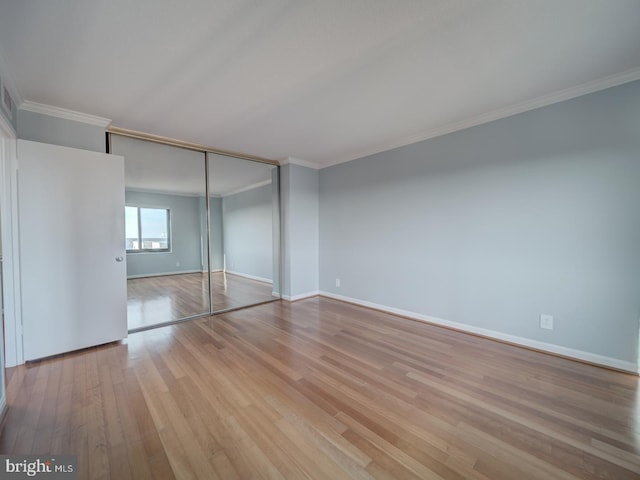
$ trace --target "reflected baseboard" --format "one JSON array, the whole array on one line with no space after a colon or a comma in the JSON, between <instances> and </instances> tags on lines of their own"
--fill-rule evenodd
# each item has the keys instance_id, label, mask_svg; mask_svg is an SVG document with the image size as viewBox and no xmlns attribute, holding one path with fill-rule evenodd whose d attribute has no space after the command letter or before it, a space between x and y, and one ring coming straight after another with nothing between
<instances>
[{"instance_id":1,"label":"reflected baseboard","mask_svg":"<svg viewBox=\"0 0 640 480\"><path fill-rule=\"evenodd\" d=\"M196 273L207 273L199 270L181 270L183 271L164 272L152 273L133 275L128 275L126 279L131 279L144 278L164 276L175 275L191 274Z\"/></svg>"},{"instance_id":2,"label":"reflected baseboard","mask_svg":"<svg viewBox=\"0 0 640 480\"><path fill-rule=\"evenodd\" d=\"M261 277L234 271L226 270L226 274L234 275L237 276L265 283L272 284L274 284L272 280L267 278Z\"/></svg>"},{"instance_id":3,"label":"reflected baseboard","mask_svg":"<svg viewBox=\"0 0 640 480\"><path fill-rule=\"evenodd\" d=\"M281 298L286 301L293 302L304 299L320 295L322 293L319 291L311 291L305 293L294 295L285 295L283 294Z\"/></svg>"}]
</instances>

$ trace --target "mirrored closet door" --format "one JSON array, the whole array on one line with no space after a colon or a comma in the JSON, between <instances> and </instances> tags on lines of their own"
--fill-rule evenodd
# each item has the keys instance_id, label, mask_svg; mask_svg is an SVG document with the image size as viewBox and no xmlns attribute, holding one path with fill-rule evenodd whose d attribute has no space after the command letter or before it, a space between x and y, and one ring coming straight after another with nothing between
<instances>
[{"instance_id":1,"label":"mirrored closet door","mask_svg":"<svg viewBox=\"0 0 640 480\"><path fill-rule=\"evenodd\" d=\"M211 301L213 312L222 312L238 308L267 302L279 297L279 217L278 166L218 154L208 153L208 174L210 198Z\"/></svg>"},{"instance_id":2,"label":"mirrored closet door","mask_svg":"<svg viewBox=\"0 0 640 480\"><path fill-rule=\"evenodd\" d=\"M109 134L109 152L125 157L125 229L128 305L128 330L136 331L280 299L279 172L276 165L237 157L210 153L117 134Z\"/></svg>"},{"instance_id":3,"label":"mirrored closet door","mask_svg":"<svg viewBox=\"0 0 640 480\"><path fill-rule=\"evenodd\" d=\"M207 246L206 163L205 153L123 136L110 135L110 152L125 156L125 215L128 306L128 327L130 331L210 313L209 264Z\"/></svg>"}]
</instances>

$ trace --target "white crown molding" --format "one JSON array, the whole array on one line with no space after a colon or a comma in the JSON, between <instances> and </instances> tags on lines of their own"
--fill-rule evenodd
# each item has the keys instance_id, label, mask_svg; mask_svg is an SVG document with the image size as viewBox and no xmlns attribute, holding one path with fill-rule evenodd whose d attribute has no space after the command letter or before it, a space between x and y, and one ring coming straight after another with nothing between
<instances>
[{"instance_id":1,"label":"white crown molding","mask_svg":"<svg viewBox=\"0 0 640 480\"><path fill-rule=\"evenodd\" d=\"M341 157L324 162L319 162L320 166L314 167L321 169L408 145L494 121L539 108L557 103L634 81L640 80L640 68L636 68L555 92L530 100L522 102L457 122L452 123L407 136Z\"/></svg>"},{"instance_id":2,"label":"white crown molding","mask_svg":"<svg viewBox=\"0 0 640 480\"><path fill-rule=\"evenodd\" d=\"M151 189L132 187L125 187L125 192L144 193L153 194L174 196L189 197L204 197L204 194L185 192L172 191L166 190L155 189ZM216 195L210 195L213 197Z\"/></svg>"},{"instance_id":3,"label":"white crown molding","mask_svg":"<svg viewBox=\"0 0 640 480\"><path fill-rule=\"evenodd\" d=\"M229 196L247 191L261 187L272 183L270 178L267 180L263 181L243 187L227 192L221 195L223 198Z\"/></svg>"},{"instance_id":4,"label":"white crown molding","mask_svg":"<svg viewBox=\"0 0 640 480\"><path fill-rule=\"evenodd\" d=\"M539 351L545 352L580 361L637 374L639 373L639 368L634 363L611 357L605 356L571 348L530 339L470 325L421 314L357 299L321 290L318 295L346 302L423 322L440 326L525 347Z\"/></svg>"},{"instance_id":5,"label":"white crown molding","mask_svg":"<svg viewBox=\"0 0 640 480\"><path fill-rule=\"evenodd\" d=\"M318 170L324 167L316 163L304 160L293 157L288 157L285 159L280 161L281 166L288 164L292 164L309 168Z\"/></svg>"},{"instance_id":6,"label":"white crown molding","mask_svg":"<svg viewBox=\"0 0 640 480\"><path fill-rule=\"evenodd\" d=\"M106 128L110 125L112 121L106 118L66 109L25 100L20 105L19 109L22 110L41 114L78 122L101 127Z\"/></svg>"},{"instance_id":7,"label":"white crown molding","mask_svg":"<svg viewBox=\"0 0 640 480\"><path fill-rule=\"evenodd\" d=\"M125 187L125 191L128 191L138 193L143 193L165 195L187 197L205 197L205 193L197 193L173 191L168 190L152 189L133 187ZM222 198L247 191L267 185L272 183L270 179L260 182L236 189L223 194L211 194L210 198Z\"/></svg>"}]
</instances>

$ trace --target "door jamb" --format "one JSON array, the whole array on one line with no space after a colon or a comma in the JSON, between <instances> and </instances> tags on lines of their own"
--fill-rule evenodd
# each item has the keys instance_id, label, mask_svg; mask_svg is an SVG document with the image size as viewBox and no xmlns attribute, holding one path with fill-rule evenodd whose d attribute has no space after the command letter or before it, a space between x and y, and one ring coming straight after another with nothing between
<instances>
[{"instance_id":1,"label":"door jamb","mask_svg":"<svg viewBox=\"0 0 640 480\"><path fill-rule=\"evenodd\" d=\"M3 291L4 319L5 323L4 330L4 343L0 337L0 342L4 355L4 368L24 363L23 354L21 312L19 249L19 232L17 194L18 173L17 160L17 135L13 127L4 117L0 116L0 196L0 202L2 226L1 230L3 251Z\"/></svg>"}]
</instances>

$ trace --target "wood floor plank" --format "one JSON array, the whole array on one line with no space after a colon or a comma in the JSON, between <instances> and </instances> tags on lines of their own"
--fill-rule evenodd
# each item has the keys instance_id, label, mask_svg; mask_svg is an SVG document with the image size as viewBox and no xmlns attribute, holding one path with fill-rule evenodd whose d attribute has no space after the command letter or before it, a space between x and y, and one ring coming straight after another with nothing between
<instances>
[{"instance_id":1,"label":"wood floor plank","mask_svg":"<svg viewBox=\"0 0 640 480\"><path fill-rule=\"evenodd\" d=\"M209 312L209 283L206 273L187 273L182 274L135 278L127 280L128 302L128 328L133 329L168 322ZM211 272L211 280L213 311L235 308L273 300L272 284L229 273L219 272Z\"/></svg>"},{"instance_id":2,"label":"wood floor plank","mask_svg":"<svg viewBox=\"0 0 640 480\"><path fill-rule=\"evenodd\" d=\"M317 297L293 303L277 302L135 334L120 342L7 369L7 400L9 408L0 437L0 453L77 454L79 478L153 479L386 479L620 479L640 479L640 418L638 377L559 358L325 298ZM203 298L199 289L181 294L178 309Z\"/></svg>"}]
</instances>

